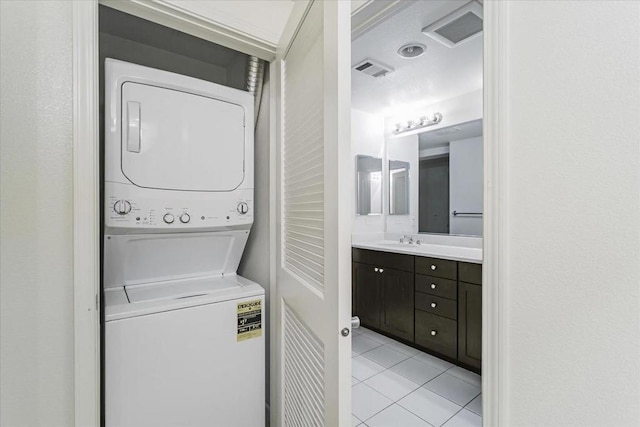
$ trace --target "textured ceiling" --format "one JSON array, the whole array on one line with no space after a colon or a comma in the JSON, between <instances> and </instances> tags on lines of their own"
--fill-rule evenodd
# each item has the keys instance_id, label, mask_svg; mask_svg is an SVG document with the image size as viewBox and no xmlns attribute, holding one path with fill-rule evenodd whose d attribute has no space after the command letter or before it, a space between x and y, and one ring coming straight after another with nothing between
<instances>
[{"instance_id":1,"label":"textured ceiling","mask_svg":"<svg viewBox=\"0 0 640 427\"><path fill-rule=\"evenodd\" d=\"M408 105L418 104L425 105L444 100L482 88L482 37L478 37L453 48L449 48L422 34L421 29L467 3L467 0L426 1L422 0L415 2L370 30L352 42L352 66L366 59L372 59L394 68L394 72L380 78L374 78L359 72L352 70L352 108L375 114L393 115L395 111ZM414 42L428 46L426 52L418 58L406 59L399 56L396 52L402 46Z\"/></svg>"}]
</instances>

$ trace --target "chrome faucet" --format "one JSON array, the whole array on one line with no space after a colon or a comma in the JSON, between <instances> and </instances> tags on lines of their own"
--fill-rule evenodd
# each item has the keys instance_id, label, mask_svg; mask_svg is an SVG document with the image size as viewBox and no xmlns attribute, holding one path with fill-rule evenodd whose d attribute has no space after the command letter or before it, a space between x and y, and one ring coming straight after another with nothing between
<instances>
[{"instance_id":1,"label":"chrome faucet","mask_svg":"<svg viewBox=\"0 0 640 427\"><path fill-rule=\"evenodd\" d=\"M400 243L403 244L405 243L405 239L409 239L407 243L409 244L413 244L413 238L410 236L403 235L400 239Z\"/></svg>"}]
</instances>

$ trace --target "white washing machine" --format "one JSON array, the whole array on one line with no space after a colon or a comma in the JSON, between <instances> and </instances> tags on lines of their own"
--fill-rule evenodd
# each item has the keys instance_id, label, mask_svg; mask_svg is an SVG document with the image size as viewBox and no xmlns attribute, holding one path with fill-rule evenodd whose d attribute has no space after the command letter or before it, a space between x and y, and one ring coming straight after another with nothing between
<instances>
[{"instance_id":1,"label":"white washing machine","mask_svg":"<svg viewBox=\"0 0 640 427\"><path fill-rule=\"evenodd\" d=\"M105 422L108 427L138 426L264 426L265 405L264 288L236 274L253 220L253 97L248 93L201 80L109 59L105 63L105 236L104 240L105 374Z\"/></svg>"}]
</instances>

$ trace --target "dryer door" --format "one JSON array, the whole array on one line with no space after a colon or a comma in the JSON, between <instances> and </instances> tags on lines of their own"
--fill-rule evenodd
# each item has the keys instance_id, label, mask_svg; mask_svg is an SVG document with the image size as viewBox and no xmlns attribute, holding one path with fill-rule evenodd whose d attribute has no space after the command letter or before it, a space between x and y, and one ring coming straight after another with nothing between
<instances>
[{"instance_id":1,"label":"dryer door","mask_svg":"<svg viewBox=\"0 0 640 427\"><path fill-rule=\"evenodd\" d=\"M222 192L231 191L238 187L244 179L245 136L244 123L244 109L238 105L212 98L180 91L132 82L126 82L122 85L121 110L121 135L122 173L134 184L140 187L173 190Z\"/></svg>"}]
</instances>

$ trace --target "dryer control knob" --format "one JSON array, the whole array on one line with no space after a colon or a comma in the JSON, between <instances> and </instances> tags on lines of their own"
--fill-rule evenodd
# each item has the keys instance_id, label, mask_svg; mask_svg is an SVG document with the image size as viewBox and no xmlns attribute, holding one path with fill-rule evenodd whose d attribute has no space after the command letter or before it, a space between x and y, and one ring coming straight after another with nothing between
<instances>
[{"instance_id":1,"label":"dryer control knob","mask_svg":"<svg viewBox=\"0 0 640 427\"><path fill-rule=\"evenodd\" d=\"M187 223L190 221L190 215L186 213L183 213L179 218L181 222L186 224Z\"/></svg>"},{"instance_id":2,"label":"dryer control knob","mask_svg":"<svg viewBox=\"0 0 640 427\"><path fill-rule=\"evenodd\" d=\"M114 207L113 207L115 212L120 215L124 215L128 214L131 210L131 205L129 201L125 200L119 200L115 202Z\"/></svg>"},{"instance_id":3,"label":"dryer control knob","mask_svg":"<svg viewBox=\"0 0 640 427\"><path fill-rule=\"evenodd\" d=\"M248 204L245 202L240 202L237 206L237 211L242 215L247 214L247 213L249 209Z\"/></svg>"},{"instance_id":4,"label":"dryer control knob","mask_svg":"<svg viewBox=\"0 0 640 427\"><path fill-rule=\"evenodd\" d=\"M169 213L168 213L163 216L163 221L168 224L170 224L174 222L175 218L173 214Z\"/></svg>"}]
</instances>

